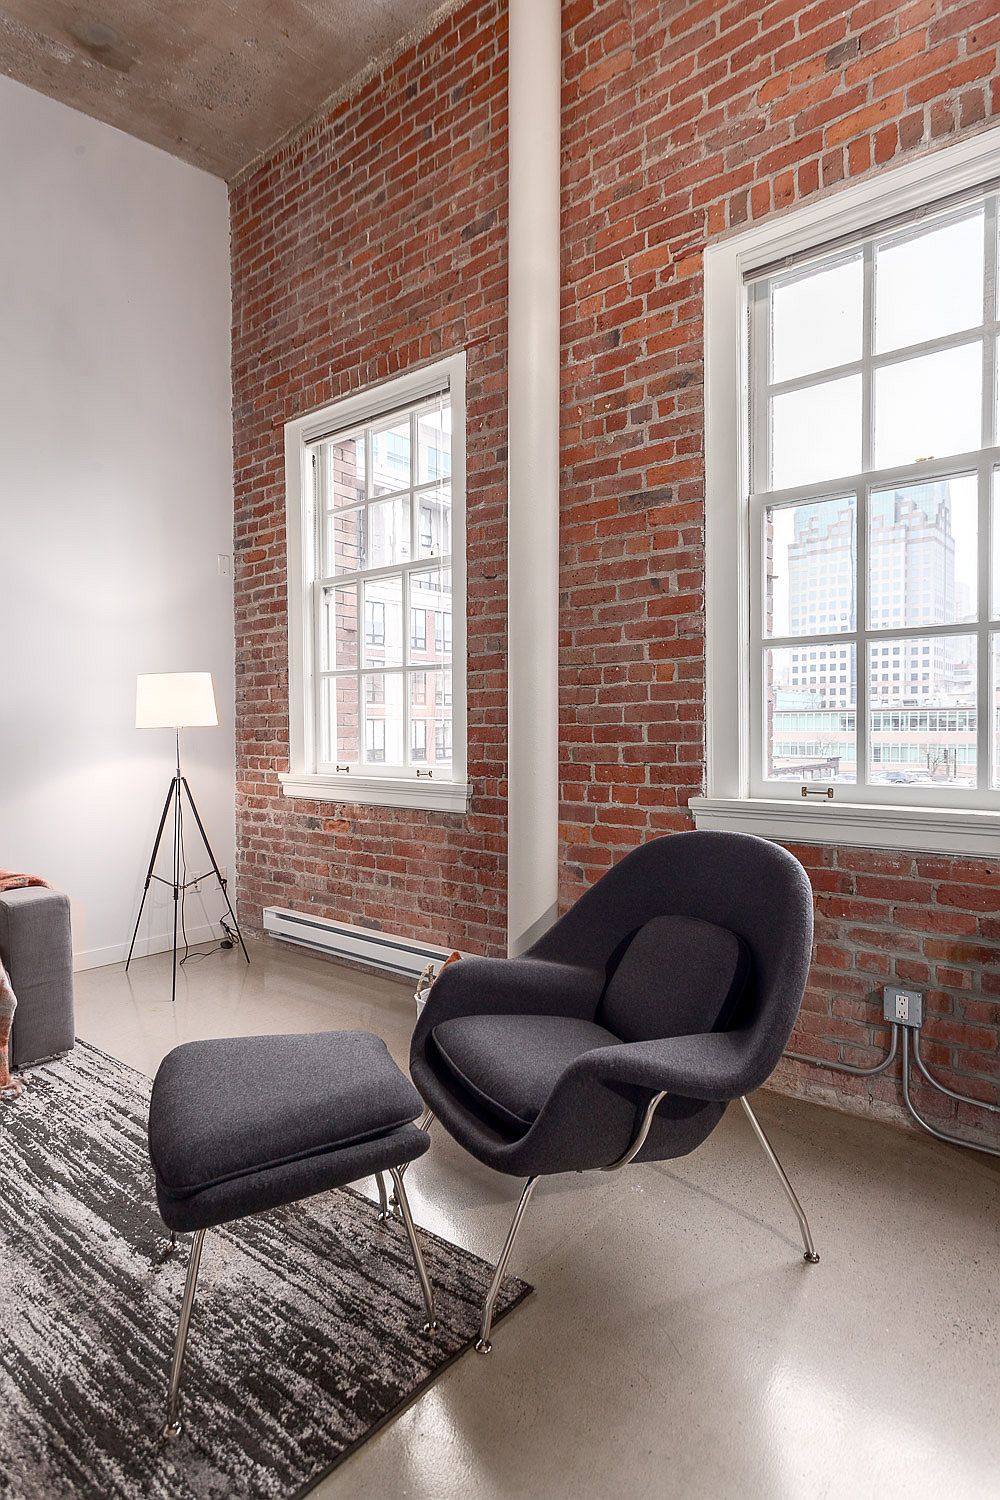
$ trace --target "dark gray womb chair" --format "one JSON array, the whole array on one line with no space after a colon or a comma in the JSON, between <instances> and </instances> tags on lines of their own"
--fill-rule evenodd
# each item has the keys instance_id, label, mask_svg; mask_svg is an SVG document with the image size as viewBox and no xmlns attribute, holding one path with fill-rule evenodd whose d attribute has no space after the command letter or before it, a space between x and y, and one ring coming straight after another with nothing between
<instances>
[{"instance_id":1,"label":"dark gray womb chair","mask_svg":"<svg viewBox=\"0 0 1000 1500\"><path fill-rule=\"evenodd\" d=\"M782 1053L801 1004L812 946L812 894L799 861L781 847L751 835L693 832L658 838L627 855L524 955L507 961L467 958L442 970L412 1036L410 1073L428 1108L461 1145L490 1168L528 1178L487 1298L477 1348L489 1353L493 1308L519 1224L538 1176L675 1158L694 1150L718 1124L729 1101L739 1099L796 1212L808 1261L818 1261L804 1213L745 1096L766 1081Z\"/></svg>"}]
</instances>

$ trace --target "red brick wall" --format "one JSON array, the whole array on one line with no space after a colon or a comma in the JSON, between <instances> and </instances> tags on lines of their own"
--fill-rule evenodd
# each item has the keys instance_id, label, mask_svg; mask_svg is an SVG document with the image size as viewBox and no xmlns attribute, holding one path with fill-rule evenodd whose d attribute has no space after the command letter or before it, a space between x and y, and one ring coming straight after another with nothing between
<instances>
[{"instance_id":1,"label":"red brick wall","mask_svg":"<svg viewBox=\"0 0 1000 1500\"><path fill-rule=\"evenodd\" d=\"M233 192L237 521L240 888L243 914L253 926L263 903L294 904L403 931L426 931L479 951L501 951L504 925L504 507L506 6L470 3L349 102L242 182ZM995 0L839 3L564 0L562 688L562 866L566 902L640 839L691 826L686 801L704 787L702 252L708 239L861 174L982 127L1000 108ZM477 793L471 818L313 805L278 797L275 775L287 765L281 424L290 417L422 358L462 345L469 346L470 774ZM944 1077L974 1096L998 1099L1000 865L859 851L798 848L817 890L817 959L794 1044L818 1057L870 1062L884 1039L875 990L894 975L928 990L927 1052ZM779 1086L900 1118L898 1081L854 1082L783 1063ZM948 1100L919 1089L925 1111L954 1120ZM983 1130L983 1118L959 1109L962 1128Z\"/></svg>"},{"instance_id":2,"label":"red brick wall","mask_svg":"<svg viewBox=\"0 0 1000 1500\"><path fill-rule=\"evenodd\" d=\"M564 382L562 582L563 896L567 902L638 840L691 825L685 803L702 789L704 771L702 253L707 240L845 181L980 127L1000 110L996 1L873 0L853 5L797 0L734 4L572 0L564 6ZM927 990L926 1052L944 1081L974 1097L1000 1101L1000 864L839 849L797 848L817 892L816 962L792 1047L813 1056L870 1065L887 1041L877 989L894 978ZM898 1078L868 1082L784 1062L775 1081L785 1089L900 1118ZM920 1086L913 1091L926 1114L996 1136L985 1117Z\"/></svg>"},{"instance_id":3,"label":"red brick wall","mask_svg":"<svg viewBox=\"0 0 1000 1500\"><path fill-rule=\"evenodd\" d=\"M505 629L506 257L506 36L503 4L492 0L466 7L352 98L236 185L231 194L234 310L233 349L236 511L237 827L240 911L251 930L259 928L261 906L277 903L487 952L504 948L505 818L500 789L506 775ZM281 796L276 773L288 769L287 630L282 426L287 420L402 370L461 348L467 349L467 436L469 651L469 774L477 793L470 817L311 802Z\"/></svg>"}]
</instances>

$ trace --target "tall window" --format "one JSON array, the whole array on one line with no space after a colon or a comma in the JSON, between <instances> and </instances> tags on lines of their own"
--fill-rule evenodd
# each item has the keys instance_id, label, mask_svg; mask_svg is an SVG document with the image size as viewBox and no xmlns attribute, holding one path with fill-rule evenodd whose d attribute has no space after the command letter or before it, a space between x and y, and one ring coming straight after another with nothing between
<instances>
[{"instance_id":1,"label":"tall window","mask_svg":"<svg viewBox=\"0 0 1000 1500\"><path fill-rule=\"evenodd\" d=\"M817 783L863 801L925 787L945 798L989 790L1000 782L997 698L1000 685L1000 557L989 541L1000 490L997 378L997 197L990 195L954 208L906 220L751 280L748 403L750 446L752 780L767 796L810 793Z\"/></svg>"},{"instance_id":2,"label":"tall window","mask_svg":"<svg viewBox=\"0 0 1000 1500\"><path fill-rule=\"evenodd\" d=\"M853 182L710 243L704 254L707 762L707 792L689 802L698 828L736 830L807 842L1000 856L1000 308L998 304L1000 131L991 130Z\"/></svg>"},{"instance_id":3,"label":"tall window","mask_svg":"<svg viewBox=\"0 0 1000 1500\"><path fill-rule=\"evenodd\" d=\"M304 625L300 646L291 650L292 770L283 780L286 792L462 810L465 806L464 581L464 355L288 425L286 444L289 473L290 599ZM292 575L297 543L303 558L301 573ZM435 745L433 769L427 768L429 734Z\"/></svg>"}]
</instances>

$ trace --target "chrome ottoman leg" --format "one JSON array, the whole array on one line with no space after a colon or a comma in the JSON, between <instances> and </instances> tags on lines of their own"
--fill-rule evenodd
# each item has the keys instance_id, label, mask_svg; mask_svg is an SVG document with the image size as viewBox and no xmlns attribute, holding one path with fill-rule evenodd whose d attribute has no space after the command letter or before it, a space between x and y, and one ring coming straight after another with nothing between
<instances>
[{"instance_id":1,"label":"chrome ottoman leg","mask_svg":"<svg viewBox=\"0 0 1000 1500\"><path fill-rule=\"evenodd\" d=\"M434 1295L419 1244L403 1181L403 1172L401 1168L391 1168L390 1173L394 1186L396 1199L407 1234L425 1306L427 1320L424 1326L424 1332L433 1332L437 1325L435 1316Z\"/></svg>"},{"instance_id":2,"label":"chrome ottoman leg","mask_svg":"<svg viewBox=\"0 0 1000 1500\"><path fill-rule=\"evenodd\" d=\"M195 1296L205 1232L201 1230L195 1234L191 1250L181 1308L169 1386L166 1421L162 1430L162 1437L171 1439L179 1437L184 1429L178 1415L180 1390L186 1346Z\"/></svg>"}]
</instances>

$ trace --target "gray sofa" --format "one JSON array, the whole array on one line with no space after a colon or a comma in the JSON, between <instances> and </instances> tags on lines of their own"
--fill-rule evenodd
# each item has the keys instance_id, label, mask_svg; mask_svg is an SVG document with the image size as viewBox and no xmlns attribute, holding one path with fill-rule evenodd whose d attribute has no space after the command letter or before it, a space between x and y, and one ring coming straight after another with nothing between
<instances>
[{"instance_id":1,"label":"gray sofa","mask_svg":"<svg viewBox=\"0 0 1000 1500\"><path fill-rule=\"evenodd\" d=\"M69 900L64 894L42 887L29 887L0 893L0 957L18 1000L11 1034L10 1065L17 1070L70 1050L74 1044L73 967Z\"/></svg>"}]
</instances>

